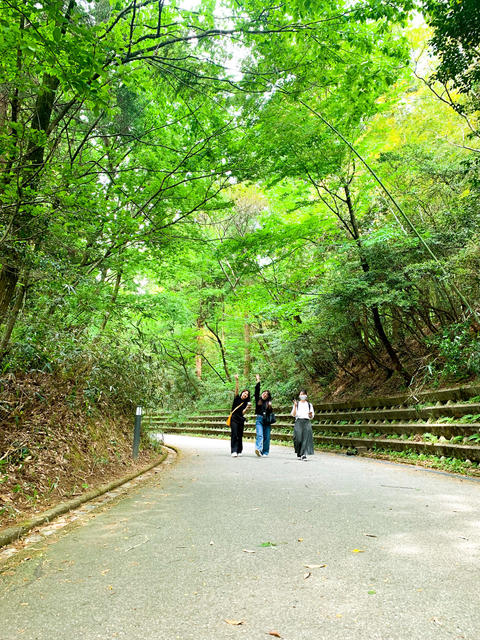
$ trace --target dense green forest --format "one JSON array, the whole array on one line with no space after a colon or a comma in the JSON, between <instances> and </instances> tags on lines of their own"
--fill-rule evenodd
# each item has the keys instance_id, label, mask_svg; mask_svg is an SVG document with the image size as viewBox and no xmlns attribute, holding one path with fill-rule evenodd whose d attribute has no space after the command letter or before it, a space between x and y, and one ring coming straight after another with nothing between
<instances>
[{"instance_id":1,"label":"dense green forest","mask_svg":"<svg viewBox=\"0 0 480 640\"><path fill-rule=\"evenodd\" d=\"M301 384L320 392L388 384L391 390L471 379L480 373L479 192L480 15L477 0L292 0L281 4L246 0L1 0L0 159L0 364L4 391L26 376L50 376L66 385L83 407L129 412L136 403L174 408L197 403L226 404L235 372L250 386L257 371L284 400Z\"/></svg>"}]
</instances>

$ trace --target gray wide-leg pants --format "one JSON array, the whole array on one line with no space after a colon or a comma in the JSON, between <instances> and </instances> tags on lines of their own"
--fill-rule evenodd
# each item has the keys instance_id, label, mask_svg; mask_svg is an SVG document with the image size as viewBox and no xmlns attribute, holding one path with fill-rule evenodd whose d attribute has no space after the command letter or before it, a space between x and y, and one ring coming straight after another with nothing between
<instances>
[{"instance_id":1,"label":"gray wide-leg pants","mask_svg":"<svg viewBox=\"0 0 480 640\"><path fill-rule=\"evenodd\" d=\"M297 456L310 455L314 455L313 439L313 435L311 421L308 419L300 419L296 418L294 426L294 449Z\"/></svg>"}]
</instances>

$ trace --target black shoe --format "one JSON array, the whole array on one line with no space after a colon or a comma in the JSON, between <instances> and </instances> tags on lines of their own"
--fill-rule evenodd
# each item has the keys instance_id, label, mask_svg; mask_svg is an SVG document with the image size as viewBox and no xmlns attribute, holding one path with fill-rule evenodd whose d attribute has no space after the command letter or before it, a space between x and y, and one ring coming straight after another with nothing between
<instances>
[{"instance_id":1,"label":"black shoe","mask_svg":"<svg viewBox=\"0 0 480 640\"><path fill-rule=\"evenodd\" d=\"M307 457L306 455L302 455L301 458L302 461L307 461Z\"/></svg>"}]
</instances>

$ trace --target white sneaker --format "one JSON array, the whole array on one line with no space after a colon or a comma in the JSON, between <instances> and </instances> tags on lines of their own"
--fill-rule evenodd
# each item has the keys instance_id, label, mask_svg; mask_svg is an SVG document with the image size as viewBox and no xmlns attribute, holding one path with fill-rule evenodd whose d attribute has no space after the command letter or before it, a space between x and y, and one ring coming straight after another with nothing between
<instances>
[{"instance_id":1,"label":"white sneaker","mask_svg":"<svg viewBox=\"0 0 480 640\"><path fill-rule=\"evenodd\" d=\"M255 454L260 457L261 457L262 454L261 453L259 449L255 449Z\"/></svg>"},{"instance_id":2,"label":"white sneaker","mask_svg":"<svg viewBox=\"0 0 480 640\"><path fill-rule=\"evenodd\" d=\"M243 454L242 453L238 453L238 457L242 456Z\"/></svg>"},{"instance_id":3,"label":"white sneaker","mask_svg":"<svg viewBox=\"0 0 480 640\"><path fill-rule=\"evenodd\" d=\"M235 452L234 451L231 455L231 457L236 457L239 455Z\"/></svg>"}]
</instances>

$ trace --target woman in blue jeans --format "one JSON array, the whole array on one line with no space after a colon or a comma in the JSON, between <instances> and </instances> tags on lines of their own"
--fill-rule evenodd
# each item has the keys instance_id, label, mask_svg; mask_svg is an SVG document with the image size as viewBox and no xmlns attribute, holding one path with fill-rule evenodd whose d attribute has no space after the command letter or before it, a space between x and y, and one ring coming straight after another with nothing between
<instances>
[{"instance_id":1,"label":"woman in blue jeans","mask_svg":"<svg viewBox=\"0 0 480 640\"><path fill-rule=\"evenodd\" d=\"M260 377L258 373L256 376L255 397L256 425L256 433L255 454L258 456L268 457L270 446L271 416L273 411L270 391L266 390L260 394Z\"/></svg>"}]
</instances>

